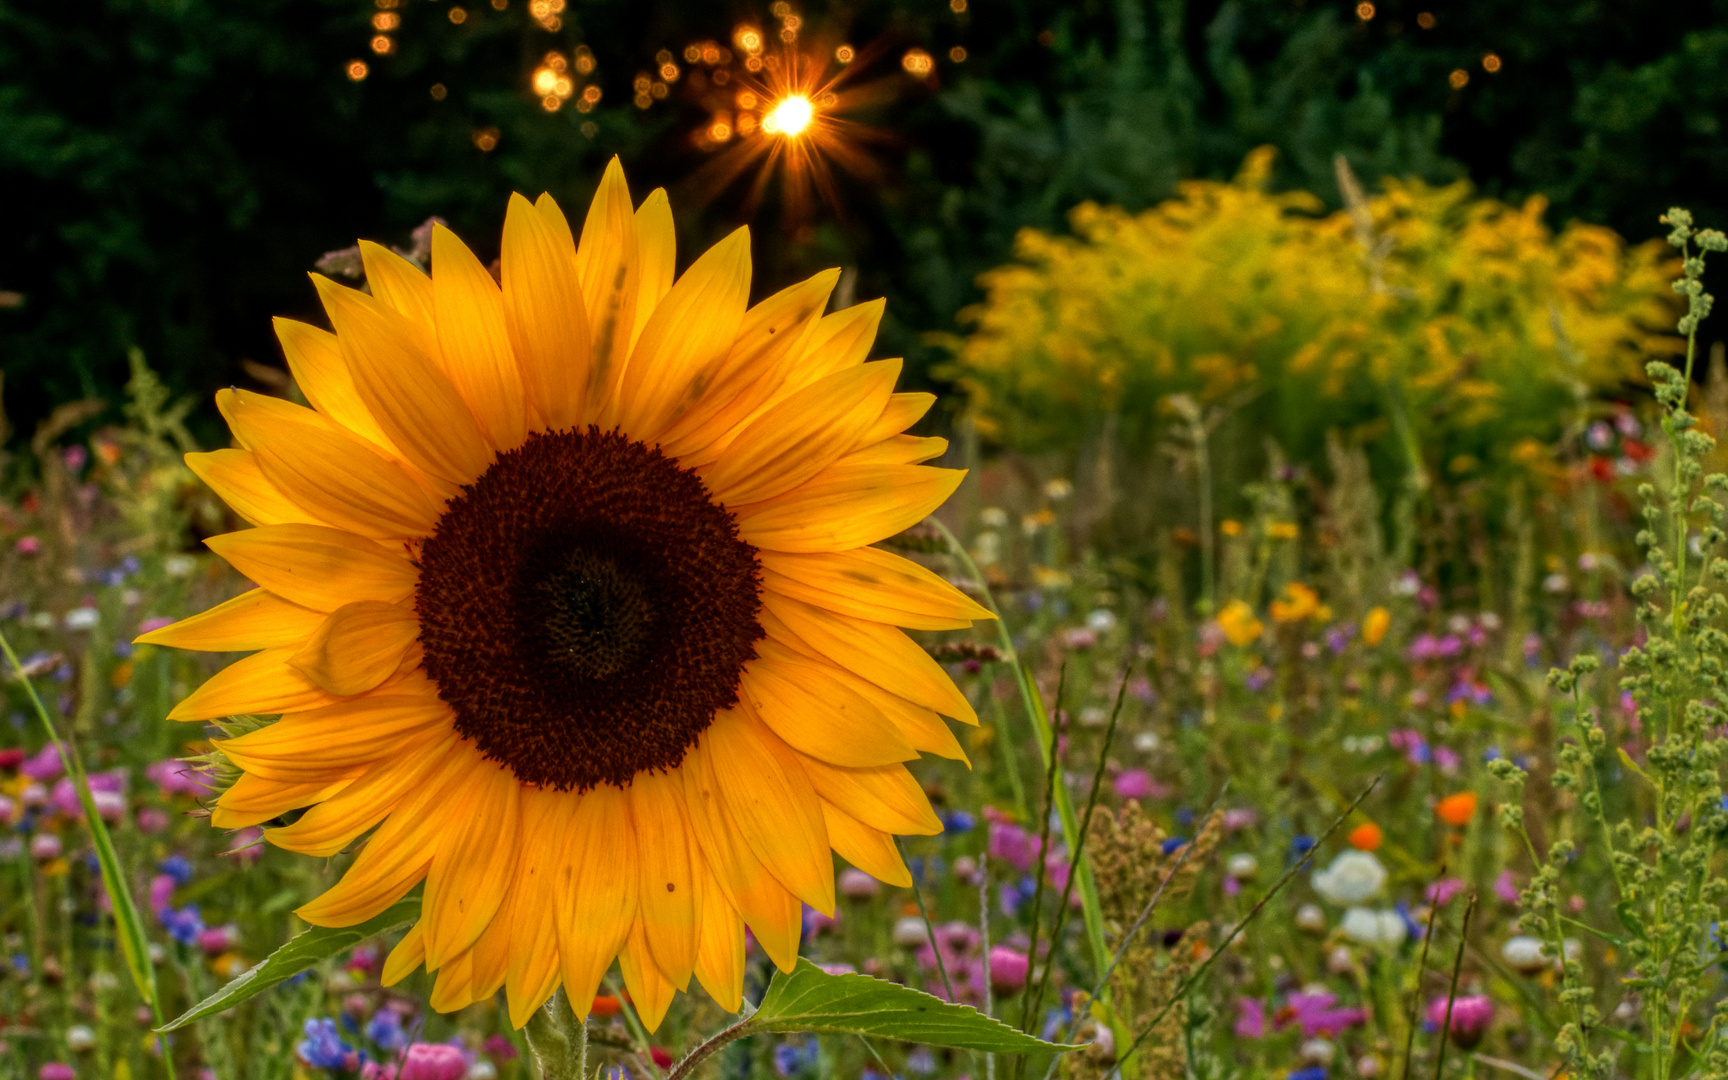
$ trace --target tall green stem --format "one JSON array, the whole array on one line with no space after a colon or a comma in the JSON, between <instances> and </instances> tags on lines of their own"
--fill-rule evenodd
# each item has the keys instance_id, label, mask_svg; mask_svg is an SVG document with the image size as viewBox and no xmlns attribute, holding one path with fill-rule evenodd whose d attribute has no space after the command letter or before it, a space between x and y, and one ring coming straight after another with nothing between
<instances>
[{"instance_id":1,"label":"tall green stem","mask_svg":"<svg viewBox=\"0 0 1728 1080\"><path fill-rule=\"evenodd\" d=\"M523 1032L541 1070L542 1080L585 1080L587 1035L585 1022L577 1018L569 1006L564 991L560 989L554 993L551 999L531 1016Z\"/></svg>"}]
</instances>

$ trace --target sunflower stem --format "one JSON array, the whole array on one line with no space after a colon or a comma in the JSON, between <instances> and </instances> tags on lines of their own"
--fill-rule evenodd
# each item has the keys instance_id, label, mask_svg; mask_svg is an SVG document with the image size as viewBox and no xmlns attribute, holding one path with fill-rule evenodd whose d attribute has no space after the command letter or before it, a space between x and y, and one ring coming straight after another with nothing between
<instances>
[{"instance_id":1,"label":"sunflower stem","mask_svg":"<svg viewBox=\"0 0 1728 1080\"><path fill-rule=\"evenodd\" d=\"M569 1006L564 991L560 989L554 993L551 999L531 1016L524 1029L524 1035L540 1067L542 1080L585 1080L587 1032L585 1022L577 1018Z\"/></svg>"}]
</instances>

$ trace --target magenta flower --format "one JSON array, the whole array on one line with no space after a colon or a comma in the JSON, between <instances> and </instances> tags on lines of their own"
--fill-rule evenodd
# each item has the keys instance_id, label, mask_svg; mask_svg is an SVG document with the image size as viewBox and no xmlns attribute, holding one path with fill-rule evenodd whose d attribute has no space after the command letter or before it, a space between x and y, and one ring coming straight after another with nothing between
<instances>
[{"instance_id":1,"label":"magenta flower","mask_svg":"<svg viewBox=\"0 0 1728 1080\"><path fill-rule=\"evenodd\" d=\"M50 743L35 755L25 760L20 767L20 773L34 780L43 781L53 780L61 776L64 770L58 749L54 744Z\"/></svg>"},{"instance_id":2,"label":"magenta flower","mask_svg":"<svg viewBox=\"0 0 1728 1080\"><path fill-rule=\"evenodd\" d=\"M1432 904L1445 905L1467 886L1463 879L1453 877L1442 879L1431 884L1425 892L1425 899Z\"/></svg>"},{"instance_id":3,"label":"magenta flower","mask_svg":"<svg viewBox=\"0 0 1728 1080\"><path fill-rule=\"evenodd\" d=\"M1168 787L1156 781L1146 769L1131 769L1120 773L1113 781L1114 788L1119 797L1126 799L1163 798L1169 794Z\"/></svg>"},{"instance_id":4,"label":"magenta flower","mask_svg":"<svg viewBox=\"0 0 1728 1080\"><path fill-rule=\"evenodd\" d=\"M1013 994L1024 988L1029 972L1029 960L1025 953L1004 945L997 945L990 950L990 980L993 991L1000 994Z\"/></svg>"},{"instance_id":5,"label":"magenta flower","mask_svg":"<svg viewBox=\"0 0 1728 1080\"><path fill-rule=\"evenodd\" d=\"M196 798L212 792L213 786L208 778L189 763L176 759L168 759L146 766L145 776L157 784L162 796L166 798L182 794Z\"/></svg>"},{"instance_id":6,"label":"magenta flower","mask_svg":"<svg viewBox=\"0 0 1728 1080\"><path fill-rule=\"evenodd\" d=\"M153 632L172 624L178 620L171 617L158 616L144 619L140 624L138 630L140 636Z\"/></svg>"},{"instance_id":7,"label":"magenta flower","mask_svg":"<svg viewBox=\"0 0 1728 1080\"><path fill-rule=\"evenodd\" d=\"M157 874L151 879L148 895L149 908L159 917L170 906L173 894L177 886L175 878L166 874Z\"/></svg>"},{"instance_id":8,"label":"magenta flower","mask_svg":"<svg viewBox=\"0 0 1728 1080\"><path fill-rule=\"evenodd\" d=\"M1498 898L1503 902L1509 905L1516 905L1519 901L1519 890L1513 874L1510 868L1502 871L1493 884L1493 890Z\"/></svg>"},{"instance_id":9,"label":"magenta flower","mask_svg":"<svg viewBox=\"0 0 1728 1080\"><path fill-rule=\"evenodd\" d=\"M1005 861L1022 872L1029 870L1035 861L1039 842L1022 827L1007 822L992 822L989 827L989 855L991 859Z\"/></svg>"},{"instance_id":10,"label":"magenta flower","mask_svg":"<svg viewBox=\"0 0 1728 1080\"><path fill-rule=\"evenodd\" d=\"M1265 1007L1260 1000L1241 996L1236 1002L1238 1015L1233 1028L1234 1033L1238 1038L1257 1039L1265 1037L1268 1029Z\"/></svg>"},{"instance_id":11,"label":"magenta flower","mask_svg":"<svg viewBox=\"0 0 1728 1080\"><path fill-rule=\"evenodd\" d=\"M1288 1014L1280 1013L1280 1028L1294 1022L1300 1027L1305 1038L1320 1036L1335 1037L1349 1027L1365 1023L1366 1011L1360 1007L1336 1008L1337 997L1329 992L1297 993L1289 995L1287 1002Z\"/></svg>"},{"instance_id":12,"label":"magenta flower","mask_svg":"<svg viewBox=\"0 0 1728 1080\"><path fill-rule=\"evenodd\" d=\"M1450 1037L1455 1044L1464 1049L1471 1049L1478 1045L1493 1020L1495 1009L1492 999L1486 995L1471 995L1450 999ZM1432 1000L1427 1012L1429 1024L1435 1031L1447 1022L1448 998L1443 996Z\"/></svg>"},{"instance_id":13,"label":"magenta flower","mask_svg":"<svg viewBox=\"0 0 1728 1080\"><path fill-rule=\"evenodd\" d=\"M39 1080L75 1080L76 1076L74 1069L68 1064L56 1062L51 1062L40 1067L37 1074Z\"/></svg>"},{"instance_id":14,"label":"magenta flower","mask_svg":"<svg viewBox=\"0 0 1728 1080\"><path fill-rule=\"evenodd\" d=\"M397 1074L396 1080L463 1080L470 1066L467 1055L459 1048L446 1044L415 1043L409 1046L404 1060Z\"/></svg>"}]
</instances>

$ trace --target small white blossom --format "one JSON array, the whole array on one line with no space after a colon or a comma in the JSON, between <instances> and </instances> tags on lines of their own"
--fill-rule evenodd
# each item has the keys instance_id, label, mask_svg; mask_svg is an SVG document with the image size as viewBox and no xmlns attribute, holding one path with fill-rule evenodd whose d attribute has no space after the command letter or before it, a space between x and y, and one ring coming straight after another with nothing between
<instances>
[{"instance_id":1,"label":"small white blossom","mask_svg":"<svg viewBox=\"0 0 1728 1080\"><path fill-rule=\"evenodd\" d=\"M1314 889L1325 899L1334 904L1347 907L1361 904L1379 894L1387 881L1387 870L1373 854L1365 851L1351 850L1340 854L1329 867L1315 873L1311 880Z\"/></svg>"},{"instance_id":2,"label":"small white blossom","mask_svg":"<svg viewBox=\"0 0 1728 1080\"><path fill-rule=\"evenodd\" d=\"M1408 931L1403 919L1397 912L1389 909L1374 910L1364 907L1352 907L1345 914L1340 926L1345 935L1358 943L1390 949L1398 946L1405 940Z\"/></svg>"}]
</instances>

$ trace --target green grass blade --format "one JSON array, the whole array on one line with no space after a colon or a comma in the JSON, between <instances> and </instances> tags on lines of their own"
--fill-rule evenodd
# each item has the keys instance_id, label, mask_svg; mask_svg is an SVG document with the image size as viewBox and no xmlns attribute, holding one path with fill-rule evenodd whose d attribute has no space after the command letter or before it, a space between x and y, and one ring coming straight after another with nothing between
<instances>
[{"instance_id":1,"label":"green grass blade","mask_svg":"<svg viewBox=\"0 0 1728 1080\"><path fill-rule=\"evenodd\" d=\"M227 1010L287 980L319 963L372 937L408 925L420 916L422 898L413 896L398 902L374 918L358 925L344 928L315 927L292 938L259 964L237 977L172 1021L158 1028L165 1033L180 1029L198 1020Z\"/></svg>"},{"instance_id":2,"label":"green grass blade","mask_svg":"<svg viewBox=\"0 0 1728 1080\"><path fill-rule=\"evenodd\" d=\"M94 842L104 887L119 929L119 944L130 975L144 1002L154 1009L159 1008L158 990L153 966L150 962L144 925L127 883L109 832L95 805L81 761L59 735L50 716L9 641L0 633L0 645L17 678L21 682L50 741L58 750L60 758L72 781Z\"/></svg>"}]
</instances>

